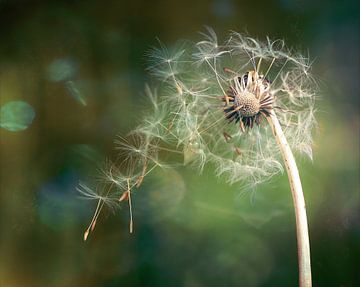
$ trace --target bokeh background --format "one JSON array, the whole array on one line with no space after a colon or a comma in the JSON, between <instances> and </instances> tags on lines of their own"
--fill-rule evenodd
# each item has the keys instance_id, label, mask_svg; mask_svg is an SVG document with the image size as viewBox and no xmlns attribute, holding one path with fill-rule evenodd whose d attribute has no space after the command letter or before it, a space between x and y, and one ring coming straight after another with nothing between
<instances>
[{"instance_id":1,"label":"bokeh background","mask_svg":"<svg viewBox=\"0 0 360 287\"><path fill-rule=\"evenodd\" d=\"M263 1L210 0L128 1L38 1L0 0L0 281L0 286L89 286L182 286L189 287L212 286L297 286L297 261L294 214L286 174L279 176L251 193L242 193L238 185L229 186L221 179L215 178L210 167L200 175L185 166L172 171L154 173L134 196L135 234L128 234L128 209L126 205L114 215L106 210L102 214L94 232L84 244L83 235L96 204L79 199L76 187L80 181L94 174L105 157L114 158L113 140L117 134L125 134L137 124L147 104L143 91L146 82L152 82L146 71L147 51L158 44L157 38L170 47L179 39L197 40L205 24L213 27L220 37L230 30L245 32L256 38L283 38L288 45L309 55L313 60L313 73L319 85L318 116L319 127L315 135L314 162L298 158L306 198L310 229L314 286L357 286L360 250L359 207L359 6L358 1L267 0Z\"/></svg>"}]
</instances>

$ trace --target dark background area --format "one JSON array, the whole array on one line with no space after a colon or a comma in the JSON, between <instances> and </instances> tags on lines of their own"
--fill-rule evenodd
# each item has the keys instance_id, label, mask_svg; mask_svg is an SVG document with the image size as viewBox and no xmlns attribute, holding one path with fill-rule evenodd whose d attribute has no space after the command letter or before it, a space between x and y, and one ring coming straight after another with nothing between
<instances>
[{"instance_id":1,"label":"dark background area","mask_svg":"<svg viewBox=\"0 0 360 287\"><path fill-rule=\"evenodd\" d=\"M135 234L128 234L128 210L126 205L114 215L105 211L87 242L83 243L83 234L95 208L93 204L80 199L76 187L78 183L96 172L99 163L106 157L114 157L113 141L116 135L125 134L135 127L147 105L143 91L146 83L152 81L146 71L147 51L158 44L157 38L170 47L179 39L199 40L205 25L213 27L220 39L225 39L229 31L245 32L256 38L284 39L287 45L313 58L313 74L318 84L317 116L319 125L315 137L313 163L298 157L308 209L314 286L357 286L360 248L359 209L359 1L237 1L233 0L189 1L0 1L0 107L11 101L24 101L32 106L36 114L33 122L26 130L15 132L0 127L0 286L281 286L297 286L297 259L294 215L286 173L259 187L255 192L242 195L238 185L229 186L208 168L200 175L187 167L151 175L134 198Z\"/></svg>"}]
</instances>

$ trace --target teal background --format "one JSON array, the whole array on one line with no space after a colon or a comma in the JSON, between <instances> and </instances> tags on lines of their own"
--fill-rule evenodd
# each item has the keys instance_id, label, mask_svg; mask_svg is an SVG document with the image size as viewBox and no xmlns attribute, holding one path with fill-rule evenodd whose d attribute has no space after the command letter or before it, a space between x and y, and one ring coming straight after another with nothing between
<instances>
[{"instance_id":1,"label":"teal background","mask_svg":"<svg viewBox=\"0 0 360 287\"><path fill-rule=\"evenodd\" d=\"M309 55L313 61L313 74L318 84L317 114L319 126L315 134L314 161L298 158L306 198L309 221L314 286L358 286L360 229L359 198L359 1L238 1L232 0L190 1L33 1L0 0L0 107L11 101L24 101L32 106L36 114L26 130L14 132L0 127L0 286L187 286L297 286L297 258L294 217L291 196L285 173L251 192L242 193L238 185L229 186L221 179L215 178L210 166L200 175L187 167L180 167L174 171L156 172L145 181L141 190L134 195L135 234L128 234L128 208L125 204L115 215L107 211L103 212L94 232L84 244L82 237L96 204L79 199L76 189L78 182L97 174L98 165L105 157L116 158L112 142L117 134L126 134L140 122L142 112L149 106L143 94L145 83L153 81L146 71L147 53L152 46L158 45L157 37L169 47L179 39L199 40L205 24L213 27L222 40L230 30L245 32L256 38L283 38L288 45Z\"/></svg>"}]
</instances>

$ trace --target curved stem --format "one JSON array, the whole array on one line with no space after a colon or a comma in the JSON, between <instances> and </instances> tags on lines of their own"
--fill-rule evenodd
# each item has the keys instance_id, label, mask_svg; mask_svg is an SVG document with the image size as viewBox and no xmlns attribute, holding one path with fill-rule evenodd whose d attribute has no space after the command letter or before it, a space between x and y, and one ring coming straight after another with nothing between
<instances>
[{"instance_id":1,"label":"curved stem","mask_svg":"<svg viewBox=\"0 0 360 287\"><path fill-rule=\"evenodd\" d=\"M287 172L292 194L295 211L297 238L298 255L299 275L299 287L311 287L312 285L311 273L310 250L308 228L306 210L304 197L299 173L294 156L286 139L280 124L274 112L272 112L267 118L268 121L271 127L277 143L279 146Z\"/></svg>"}]
</instances>

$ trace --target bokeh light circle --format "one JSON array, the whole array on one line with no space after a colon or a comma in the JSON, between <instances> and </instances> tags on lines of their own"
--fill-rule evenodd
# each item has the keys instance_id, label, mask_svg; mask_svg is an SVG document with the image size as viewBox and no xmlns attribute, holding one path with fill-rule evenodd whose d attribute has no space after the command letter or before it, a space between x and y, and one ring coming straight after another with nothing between
<instances>
[{"instance_id":1,"label":"bokeh light circle","mask_svg":"<svg viewBox=\"0 0 360 287\"><path fill-rule=\"evenodd\" d=\"M0 127L13 132L22 131L26 129L30 126L33 121L35 117L35 112L32 106L27 103L23 101L12 101L3 105L0 109Z\"/></svg>"}]
</instances>

